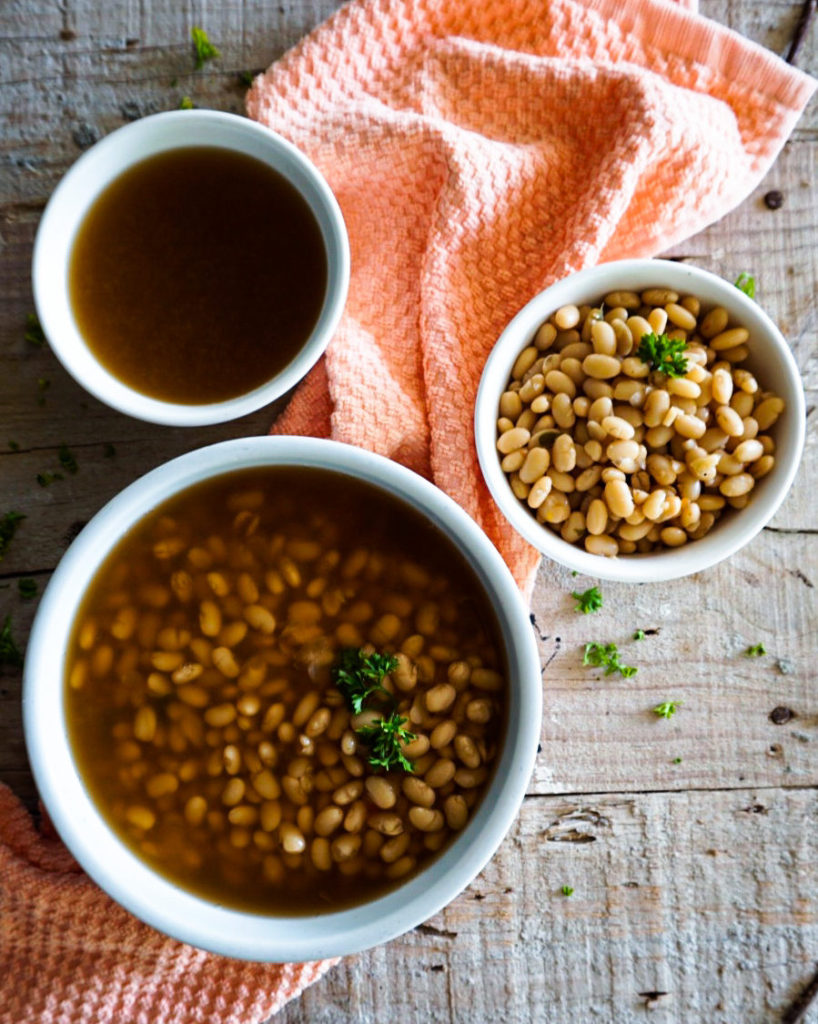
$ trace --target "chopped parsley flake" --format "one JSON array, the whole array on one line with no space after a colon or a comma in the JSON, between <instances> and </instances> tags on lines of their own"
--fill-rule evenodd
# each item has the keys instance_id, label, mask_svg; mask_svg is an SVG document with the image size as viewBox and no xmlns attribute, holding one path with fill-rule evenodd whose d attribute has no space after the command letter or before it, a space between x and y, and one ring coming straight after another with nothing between
<instances>
[{"instance_id":1,"label":"chopped parsley flake","mask_svg":"<svg viewBox=\"0 0 818 1024\"><path fill-rule=\"evenodd\" d=\"M3 515L0 521L0 560L1 562L14 536L18 525L25 517L23 514L13 511L9 511Z\"/></svg>"},{"instance_id":2,"label":"chopped parsley flake","mask_svg":"<svg viewBox=\"0 0 818 1024\"><path fill-rule=\"evenodd\" d=\"M634 632L632 640L637 641L645 640L646 636L644 630L638 629Z\"/></svg>"},{"instance_id":3,"label":"chopped parsley flake","mask_svg":"<svg viewBox=\"0 0 818 1024\"><path fill-rule=\"evenodd\" d=\"M760 657L766 655L767 651L765 645L761 642L747 648L745 652L745 656L750 657Z\"/></svg>"},{"instance_id":4,"label":"chopped parsley flake","mask_svg":"<svg viewBox=\"0 0 818 1024\"><path fill-rule=\"evenodd\" d=\"M186 95L181 98L179 105L179 109L183 110L187 110L194 109L194 104L191 98Z\"/></svg>"},{"instance_id":5,"label":"chopped parsley flake","mask_svg":"<svg viewBox=\"0 0 818 1024\"><path fill-rule=\"evenodd\" d=\"M755 277L746 272L742 272L738 277L734 283L736 288L742 291L751 299L755 299L756 283Z\"/></svg>"},{"instance_id":6,"label":"chopped parsley flake","mask_svg":"<svg viewBox=\"0 0 818 1024\"><path fill-rule=\"evenodd\" d=\"M78 472L78 465L76 459L65 444L62 444L59 449L58 457L61 465L69 474L73 475Z\"/></svg>"},{"instance_id":7,"label":"chopped parsley flake","mask_svg":"<svg viewBox=\"0 0 818 1024\"><path fill-rule=\"evenodd\" d=\"M583 592L572 592L571 595L577 602L575 610L584 614L592 613L597 611L602 607L603 601L602 595L600 590L596 585Z\"/></svg>"},{"instance_id":8,"label":"chopped parsley flake","mask_svg":"<svg viewBox=\"0 0 818 1024\"><path fill-rule=\"evenodd\" d=\"M605 644L590 642L585 645L583 660L583 665L605 668L605 676L618 672L625 678L629 678L636 674L638 668L631 666L623 665L620 660L617 645L613 643Z\"/></svg>"},{"instance_id":9,"label":"chopped parsley flake","mask_svg":"<svg viewBox=\"0 0 818 1024\"><path fill-rule=\"evenodd\" d=\"M18 668L22 666L23 662L23 657L12 636L11 631L11 616L6 616L2 629L0 629L0 667L5 666L13 668Z\"/></svg>"},{"instance_id":10,"label":"chopped parsley flake","mask_svg":"<svg viewBox=\"0 0 818 1024\"><path fill-rule=\"evenodd\" d=\"M562 885L561 892L564 896L569 897L575 892L574 888L568 885Z\"/></svg>"},{"instance_id":11,"label":"chopped parsley flake","mask_svg":"<svg viewBox=\"0 0 818 1024\"><path fill-rule=\"evenodd\" d=\"M667 719L671 718L675 713L682 703L681 701L667 701L659 704L652 709L657 716Z\"/></svg>"},{"instance_id":12,"label":"chopped parsley flake","mask_svg":"<svg viewBox=\"0 0 818 1024\"><path fill-rule=\"evenodd\" d=\"M37 596L38 590L37 582L32 578L20 578L18 581L18 588L21 598L25 600L30 600Z\"/></svg>"},{"instance_id":13,"label":"chopped parsley flake","mask_svg":"<svg viewBox=\"0 0 818 1024\"><path fill-rule=\"evenodd\" d=\"M202 68L207 61L220 57L220 51L211 43L205 30L195 25L191 30L191 36L194 48L194 63L197 70Z\"/></svg>"},{"instance_id":14,"label":"chopped parsley flake","mask_svg":"<svg viewBox=\"0 0 818 1024\"><path fill-rule=\"evenodd\" d=\"M113 444L107 443L104 448L103 453L103 457L108 458L112 458L116 456L116 450Z\"/></svg>"},{"instance_id":15,"label":"chopped parsley flake","mask_svg":"<svg viewBox=\"0 0 818 1024\"><path fill-rule=\"evenodd\" d=\"M46 338L38 318L33 312L26 315L26 324L24 332L24 340L39 347L45 344Z\"/></svg>"}]
</instances>

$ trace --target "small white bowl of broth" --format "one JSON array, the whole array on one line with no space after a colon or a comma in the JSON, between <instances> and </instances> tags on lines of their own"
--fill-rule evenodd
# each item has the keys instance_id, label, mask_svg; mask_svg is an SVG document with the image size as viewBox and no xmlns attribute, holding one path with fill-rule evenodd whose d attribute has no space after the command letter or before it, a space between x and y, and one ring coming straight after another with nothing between
<instances>
[{"instance_id":1,"label":"small white bowl of broth","mask_svg":"<svg viewBox=\"0 0 818 1024\"><path fill-rule=\"evenodd\" d=\"M194 110L157 114L129 124L103 139L74 164L52 195L39 227L33 256L33 286L37 311L46 336L60 361L82 386L105 403L138 419L170 425L193 426L225 421L250 413L283 395L302 378L324 352L341 316L349 285L349 247L342 215L328 184L310 161L282 137L248 119L216 111Z\"/></svg>"},{"instance_id":2,"label":"small white bowl of broth","mask_svg":"<svg viewBox=\"0 0 818 1024\"><path fill-rule=\"evenodd\" d=\"M541 718L540 663L526 607L501 557L472 520L445 494L398 464L354 447L312 438L257 437L220 443L177 458L132 484L98 513L67 551L42 599L28 646L23 689L27 749L40 794L64 842L91 877L117 901L148 924L178 939L224 955L258 961L299 961L351 953L388 940L435 914L472 880L496 850L519 809L536 756Z\"/></svg>"}]
</instances>

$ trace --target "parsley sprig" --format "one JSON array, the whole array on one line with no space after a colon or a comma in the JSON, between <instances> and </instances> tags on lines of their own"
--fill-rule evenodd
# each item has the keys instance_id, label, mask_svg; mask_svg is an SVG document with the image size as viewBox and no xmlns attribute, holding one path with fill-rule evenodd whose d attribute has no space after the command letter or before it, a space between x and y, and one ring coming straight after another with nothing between
<instances>
[{"instance_id":1,"label":"parsley sprig","mask_svg":"<svg viewBox=\"0 0 818 1024\"><path fill-rule=\"evenodd\" d=\"M393 711L389 716L382 718L371 725L357 729L357 735L369 747L369 763L373 767L389 771L399 767L408 772L413 771L414 765L403 753L401 744L411 743L417 736L403 727L408 719Z\"/></svg>"},{"instance_id":2,"label":"parsley sprig","mask_svg":"<svg viewBox=\"0 0 818 1024\"><path fill-rule=\"evenodd\" d=\"M5 619L2 629L0 629L0 667L4 666L8 666L12 668L18 668L22 667L23 661L23 657L11 633L11 617L9 614Z\"/></svg>"},{"instance_id":3,"label":"parsley sprig","mask_svg":"<svg viewBox=\"0 0 818 1024\"><path fill-rule=\"evenodd\" d=\"M664 333L657 335L652 332L643 335L637 351L638 358L649 365L655 370L661 372L670 377L683 377L687 372L687 359L683 354L687 346L685 341L678 339L671 339Z\"/></svg>"},{"instance_id":4,"label":"parsley sprig","mask_svg":"<svg viewBox=\"0 0 818 1024\"><path fill-rule=\"evenodd\" d=\"M24 515L15 511L9 511L4 514L0 520L0 560L1 562L14 536L18 525L25 517Z\"/></svg>"},{"instance_id":5,"label":"parsley sprig","mask_svg":"<svg viewBox=\"0 0 818 1024\"><path fill-rule=\"evenodd\" d=\"M750 657L760 657L767 654L766 648L763 642L760 642L747 648L745 652L745 656Z\"/></svg>"},{"instance_id":6,"label":"parsley sprig","mask_svg":"<svg viewBox=\"0 0 818 1024\"><path fill-rule=\"evenodd\" d=\"M354 714L360 714L366 702L375 694L380 694L389 699L391 695L382 685L382 679L398 666L398 660L394 656L375 653L367 656L362 650L349 648L343 651L341 655L340 664L333 670L335 685L343 695Z\"/></svg>"},{"instance_id":7,"label":"parsley sprig","mask_svg":"<svg viewBox=\"0 0 818 1024\"><path fill-rule=\"evenodd\" d=\"M575 610L584 614L587 614L595 612L602 608L603 600L599 587L595 586L583 592L572 592L571 595L577 602Z\"/></svg>"},{"instance_id":8,"label":"parsley sprig","mask_svg":"<svg viewBox=\"0 0 818 1024\"><path fill-rule=\"evenodd\" d=\"M629 678L636 674L638 668L622 664L616 643L603 644L596 642L588 642L585 646L582 664L605 668L605 676L618 672L625 678Z\"/></svg>"},{"instance_id":9,"label":"parsley sprig","mask_svg":"<svg viewBox=\"0 0 818 1024\"><path fill-rule=\"evenodd\" d=\"M407 719L398 712L393 695L382 685L384 677L398 667L398 659L393 655L373 653L368 655L363 650L347 649L341 653L340 663L333 669L334 682L354 714L359 714L365 709L379 705L384 709L382 715L371 723L356 730L357 735L369 750L369 765L387 771L399 769L409 772L414 771L414 765L403 753L402 745L410 743L417 736L404 727Z\"/></svg>"},{"instance_id":10,"label":"parsley sprig","mask_svg":"<svg viewBox=\"0 0 818 1024\"><path fill-rule=\"evenodd\" d=\"M738 277L734 283L735 287L745 293L749 298L754 299L756 290L756 281L754 276L746 272L742 272Z\"/></svg>"},{"instance_id":11,"label":"parsley sprig","mask_svg":"<svg viewBox=\"0 0 818 1024\"><path fill-rule=\"evenodd\" d=\"M206 31L200 27L194 26L191 30L191 36L194 48L194 63L197 70L201 69L207 61L217 58L221 55L219 50L210 41Z\"/></svg>"},{"instance_id":12,"label":"parsley sprig","mask_svg":"<svg viewBox=\"0 0 818 1024\"><path fill-rule=\"evenodd\" d=\"M681 701L667 701L659 704L652 709L654 713L658 716L669 720L675 713L682 703Z\"/></svg>"}]
</instances>

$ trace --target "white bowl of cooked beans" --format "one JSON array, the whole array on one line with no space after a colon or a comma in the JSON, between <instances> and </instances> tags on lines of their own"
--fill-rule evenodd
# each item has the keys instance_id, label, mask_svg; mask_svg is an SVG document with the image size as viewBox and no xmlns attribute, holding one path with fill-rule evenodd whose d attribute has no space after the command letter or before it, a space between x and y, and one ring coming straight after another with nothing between
<instances>
[{"instance_id":1,"label":"white bowl of cooked beans","mask_svg":"<svg viewBox=\"0 0 818 1024\"><path fill-rule=\"evenodd\" d=\"M63 840L89 875L129 911L170 936L225 955L259 961L298 961L351 953L390 939L436 913L469 883L493 854L517 814L537 751L541 706L539 658L524 602L499 554L471 519L441 491L396 463L351 446L309 438L259 437L220 443L177 458L133 483L95 516L65 554L41 601L30 639L23 682L26 743L39 792Z\"/></svg>"},{"instance_id":2,"label":"white bowl of cooked beans","mask_svg":"<svg viewBox=\"0 0 818 1024\"><path fill-rule=\"evenodd\" d=\"M784 337L757 303L735 285L690 264L661 260L624 260L581 271L551 286L526 305L504 331L488 358L480 383L475 412L476 447L483 474L496 502L515 529L544 554L577 571L604 579L638 582L667 580L698 572L732 555L758 533L777 511L795 477L804 443L805 407L799 371Z\"/></svg>"}]
</instances>

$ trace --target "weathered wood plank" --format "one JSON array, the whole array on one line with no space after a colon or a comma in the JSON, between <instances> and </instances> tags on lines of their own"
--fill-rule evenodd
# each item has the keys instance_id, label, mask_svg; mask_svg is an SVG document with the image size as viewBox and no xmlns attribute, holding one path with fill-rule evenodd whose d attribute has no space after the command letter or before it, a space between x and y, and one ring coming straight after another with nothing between
<instances>
[{"instance_id":1,"label":"weathered wood plank","mask_svg":"<svg viewBox=\"0 0 818 1024\"><path fill-rule=\"evenodd\" d=\"M486 870L455 902L425 925L387 945L347 959L275 1019L282 1024L376 1024L388 1020L422 1024L432 1021L472 1024L535 1021L545 1024L576 1024L594 1021L629 1024L646 1020L644 992L666 992L648 1018L664 1024L771 1024L812 976L818 943L818 923L813 884L818 838L818 797L813 790L761 790L742 793L713 792L587 797L576 803L553 797L527 798L516 826ZM560 893L565 883L575 890L569 898Z\"/></svg>"}]
</instances>

